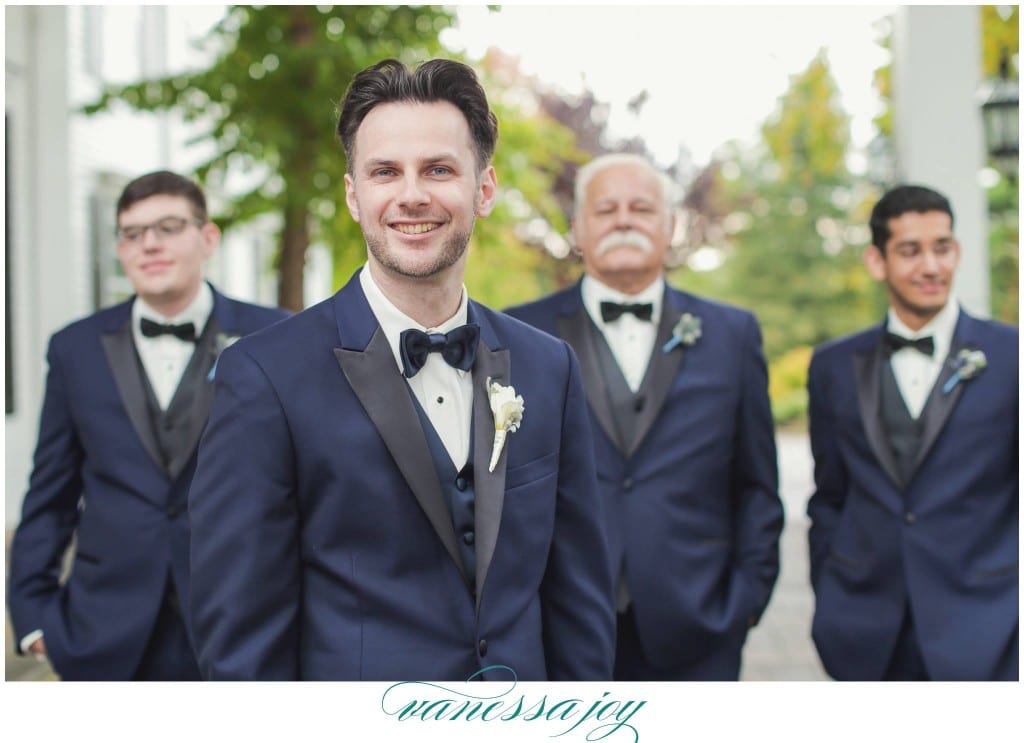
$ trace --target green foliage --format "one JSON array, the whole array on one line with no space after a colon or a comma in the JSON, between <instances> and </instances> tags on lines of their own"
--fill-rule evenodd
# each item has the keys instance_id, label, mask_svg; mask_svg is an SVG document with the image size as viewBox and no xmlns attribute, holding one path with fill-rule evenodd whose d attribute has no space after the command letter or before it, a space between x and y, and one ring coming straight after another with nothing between
<instances>
[{"instance_id":1,"label":"green foliage","mask_svg":"<svg viewBox=\"0 0 1024 743\"><path fill-rule=\"evenodd\" d=\"M1004 51L1008 53L1011 60L1016 60L1019 55L1019 7L1015 5L1009 6L984 5L980 7L982 31L983 77L995 77L999 74L1000 60Z\"/></svg>"},{"instance_id":2,"label":"green foliage","mask_svg":"<svg viewBox=\"0 0 1024 743\"><path fill-rule=\"evenodd\" d=\"M809 346L798 346L781 355L769 365L769 393L773 416L777 426L801 423L806 419L808 400L806 388L807 374L813 349Z\"/></svg>"},{"instance_id":3,"label":"green foliage","mask_svg":"<svg viewBox=\"0 0 1024 743\"><path fill-rule=\"evenodd\" d=\"M715 198L725 205L729 213L722 223L727 235L725 264L713 273L675 273L673 278L686 287L753 310L761 323L766 356L774 361L793 348L813 346L877 320L883 306L862 264L861 254L868 240L866 191L849 173L844 162L849 142L848 117L839 105L837 91L824 55L819 53L803 73L796 75L762 130L764 146L753 152L731 147L715 174Z\"/></svg>"},{"instance_id":4,"label":"green foliage","mask_svg":"<svg viewBox=\"0 0 1024 743\"><path fill-rule=\"evenodd\" d=\"M988 192L989 215L989 245L991 305L993 318L1011 324L1019 324L1019 182L1001 178L999 183Z\"/></svg>"}]
</instances>

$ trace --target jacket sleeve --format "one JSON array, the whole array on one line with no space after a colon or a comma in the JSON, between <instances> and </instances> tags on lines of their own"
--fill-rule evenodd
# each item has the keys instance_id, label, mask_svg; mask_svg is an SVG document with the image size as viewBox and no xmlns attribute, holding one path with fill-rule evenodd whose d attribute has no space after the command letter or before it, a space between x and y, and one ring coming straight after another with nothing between
<instances>
[{"instance_id":1,"label":"jacket sleeve","mask_svg":"<svg viewBox=\"0 0 1024 743\"><path fill-rule=\"evenodd\" d=\"M746 620L751 626L757 622L766 607L779 572L779 553L778 544L784 520L783 506L778 493L778 472L773 420L768 393L767 365L762 350L761 335L755 317L748 315L742 349L742 375L736 446L734 452L733 489L735 516L737 571L750 590L751 608Z\"/></svg>"},{"instance_id":2,"label":"jacket sleeve","mask_svg":"<svg viewBox=\"0 0 1024 743\"><path fill-rule=\"evenodd\" d=\"M603 508L598 494L591 433L578 363L571 349L563 344L569 359L565 403L562 413L555 528L541 591L543 636L548 675L551 680L595 681L611 679L614 659L615 623L613 604L613 580L603 528Z\"/></svg>"},{"instance_id":3,"label":"jacket sleeve","mask_svg":"<svg viewBox=\"0 0 1024 743\"><path fill-rule=\"evenodd\" d=\"M833 411L828 402L827 377L821 356L816 353L812 358L808 374L809 428L811 447L814 460L815 490L808 503L807 512L811 522L808 538L809 542L810 574L812 586L816 588L821 567L829 552L831 538L844 505L847 482L847 476L838 445Z\"/></svg>"},{"instance_id":4,"label":"jacket sleeve","mask_svg":"<svg viewBox=\"0 0 1024 743\"><path fill-rule=\"evenodd\" d=\"M290 680L298 677L298 615L301 589L293 444L282 407L271 383L256 361L237 345L225 350L218 363L215 394L209 422L200 444L197 467L188 498L191 526L191 585L190 608L198 658L203 678L214 680Z\"/></svg>"},{"instance_id":5,"label":"jacket sleeve","mask_svg":"<svg viewBox=\"0 0 1024 743\"><path fill-rule=\"evenodd\" d=\"M61 360L59 339L55 337L50 342L47 355L48 371L32 472L22 508L22 516L11 546L8 602L14 629L16 647L24 636L43 627L43 615L49 604L57 598L64 554L79 520L78 504L82 493L82 465L84 454L70 409L65 381L65 367Z\"/></svg>"}]
</instances>

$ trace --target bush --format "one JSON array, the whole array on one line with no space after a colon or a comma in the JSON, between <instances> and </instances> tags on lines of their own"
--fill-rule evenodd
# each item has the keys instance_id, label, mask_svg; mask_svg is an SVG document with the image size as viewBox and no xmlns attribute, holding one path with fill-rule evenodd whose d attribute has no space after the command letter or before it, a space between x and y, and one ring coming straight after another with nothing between
<instances>
[{"instance_id":1,"label":"bush","mask_svg":"<svg viewBox=\"0 0 1024 743\"><path fill-rule=\"evenodd\" d=\"M806 426L807 410L807 394L806 390L807 372L813 350L812 346L799 346L791 349L769 363L769 393L775 426L788 426L801 427Z\"/></svg>"}]
</instances>

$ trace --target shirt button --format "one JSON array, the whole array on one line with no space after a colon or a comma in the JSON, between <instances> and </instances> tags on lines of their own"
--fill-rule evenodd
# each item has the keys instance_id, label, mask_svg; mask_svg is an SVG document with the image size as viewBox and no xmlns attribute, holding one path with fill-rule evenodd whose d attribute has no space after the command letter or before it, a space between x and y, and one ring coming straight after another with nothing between
<instances>
[{"instance_id":1,"label":"shirt button","mask_svg":"<svg viewBox=\"0 0 1024 743\"><path fill-rule=\"evenodd\" d=\"M913 525L916 521L916 516L913 512L909 512L904 515L904 520L907 525Z\"/></svg>"},{"instance_id":2,"label":"shirt button","mask_svg":"<svg viewBox=\"0 0 1024 743\"><path fill-rule=\"evenodd\" d=\"M463 534L463 540L466 545L473 545L475 541L475 534L472 530Z\"/></svg>"},{"instance_id":3,"label":"shirt button","mask_svg":"<svg viewBox=\"0 0 1024 743\"><path fill-rule=\"evenodd\" d=\"M478 651L481 658L486 657L488 650L488 644L485 639L481 639L478 644Z\"/></svg>"}]
</instances>

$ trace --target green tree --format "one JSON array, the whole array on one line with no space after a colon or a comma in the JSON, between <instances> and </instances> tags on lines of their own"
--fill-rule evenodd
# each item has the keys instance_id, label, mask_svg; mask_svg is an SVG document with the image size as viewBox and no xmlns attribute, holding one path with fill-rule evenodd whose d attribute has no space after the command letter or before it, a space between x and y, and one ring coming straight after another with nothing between
<instances>
[{"instance_id":1,"label":"green tree","mask_svg":"<svg viewBox=\"0 0 1024 743\"><path fill-rule=\"evenodd\" d=\"M852 176L845 165L849 143L849 118L842 108L824 51L819 53L803 72L792 77L789 86L761 128L761 142L752 149L730 143L722 157L701 176L703 212L722 216L718 223L725 236L716 246L725 257L721 267L711 271L675 270L671 278L695 292L746 307L757 315L762 329L765 352L770 363L772 411L778 424L802 420L806 411L806 364L813 346L878 320L884 300L863 268L861 254L870 237L866 228L868 188Z\"/></svg>"},{"instance_id":2,"label":"green tree","mask_svg":"<svg viewBox=\"0 0 1024 743\"><path fill-rule=\"evenodd\" d=\"M762 146L749 152L733 144L722 161L715 166L715 192L707 197L729 212L721 223L728 236L723 246L725 261L720 269L708 273L690 272L678 276L680 282L698 291L747 307L757 314L762 325L766 353L771 360L796 347L815 345L877 319L881 302L863 268L860 255L867 242L863 187L855 181L845 165L849 141L849 118L840 106L837 89L822 51L801 74L795 75L761 130Z\"/></svg>"},{"instance_id":3,"label":"green tree","mask_svg":"<svg viewBox=\"0 0 1024 743\"><path fill-rule=\"evenodd\" d=\"M365 258L365 242L344 205L345 156L335 134L338 103L350 79L358 71L388 56L413 64L437 56L459 58L442 47L438 35L457 21L452 10L429 6L338 6L230 6L223 18L199 45L209 51L214 61L205 69L119 86L108 86L98 100L84 109L89 114L124 104L141 111L174 110L204 131L192 141L213 142L213 154L197 168L196 176L207 186L223 184L230 173L244 173L251 188L230 198L216 220L225 229L267 213L279 215L278 304L297 311L303 307L303 274L308 246L317 241L332 249L335 283L343 282ZM560 226L560 215L549 191L555 174L550 164L571 155L573 136L549 118L521 112L485 81L501 123L495 162L503 195L515 193L516 212L501 198L493 216L478 223L473 248L487 255L488 267L473 263L466 280L473 295L494 303L521 301L548 287L542 254L515 249L514 223L525 218L542 218Z\"/></svg>"}]
</instances>

